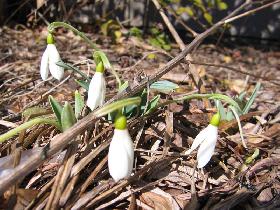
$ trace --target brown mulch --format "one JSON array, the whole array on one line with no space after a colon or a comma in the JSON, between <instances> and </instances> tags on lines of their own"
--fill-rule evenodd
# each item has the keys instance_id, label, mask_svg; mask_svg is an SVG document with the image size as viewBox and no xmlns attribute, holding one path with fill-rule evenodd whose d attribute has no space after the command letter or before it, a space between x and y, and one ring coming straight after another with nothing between
<instances>
[{"instance_id":1,"label":"brown mulch","mask_svg":"<svg viewBox=\"0 0 280 210\"><path fill-rule=\"evenodd\" d=\"M201 101L193 100L189 103L179 103L160 109L144 118L131 119L129 123L130 133L135 141L135 162L134 175L129 179L114 183L108 172L106 155L113 128L104 118L91 127L77 139L77 149L74 154L75 162L65 188L63 188L59 198L53 198L50 192L55 183L62 161L59 154L48 160L37 170L33 171L16 185L16 190L12 189L0 197L0 208L6 209L11 206L15 209L27 208L28 209L43 208L50 203L49 199L58 200L55 207L78 209L88 208L105 209L111 208L126 209L243 209L274 209L280 206L279 192L280 188L279 180L280 146L280 49L275 48L271 50L257 49L252 46L237 46L232 49L220 45L204 44L199 47L192 56L201 77L205 81L206 91L222 93L233 97L243 91L247 91L248 98L257 82L262 82L262 87L250 111L242 120L243 131L248 145L248 150L243 149L236 122L232 122L229 126L221 128L215 154L208 165L202 170L194 170L196 155L184 156L184 151L189 148L195 135L208 124L207 112L215 112L215 108L205 109ZM80 77L68 71L63 81L59 82L52 79L42 83L39 73L40 58L45 47L46 28L31 30L20 27L18 29L4 28L0 29L0 116L2 121L0 127L1 134L24 121L20 114L24 109L34 106L49 107L47 98L50 94L60 102L73 101L74 90L78 89L86 97L85 91L73 80ZM169 53L153 48L141 40L133 38L122 39L120 43L113 43L109 38L94 34L88 34L108 56L114 67L124 80L128 80L135 85L143 78L155 73L158 67L164 64L180 51L175 48ZM86 73L93 74L94 65L89 47L71 32L59 31L56 35L57 47L64 62L74 64ZM32 155L29 151L46 145L57 132L53 126L39 125L26 131L23 135L0 144L1 158L15 153L16 141L23 137L22 158ZM179 91L161 95L162 100L183 94L196 91L186 70L179 65L163 77L180 85ZM107 71L106 78L108 91L107 100L115 94L116 83L113 76ZM246 159L253 154L257 147L261 152L250 164L244 164ZM156 54L154 59L146 58L149 53ZM10 155L11 162L9 167L14 164ZM0 165L2 171L6 166Z\"/></svg>"}]
</instances>

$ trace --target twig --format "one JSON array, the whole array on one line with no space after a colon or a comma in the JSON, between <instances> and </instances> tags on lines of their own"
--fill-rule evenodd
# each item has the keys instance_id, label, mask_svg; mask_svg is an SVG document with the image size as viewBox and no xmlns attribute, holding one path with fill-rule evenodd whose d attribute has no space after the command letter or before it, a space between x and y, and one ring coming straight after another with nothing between
<instances>
[{"instance_id":1,"label":"twig","mask_svg":"<svg viewBox=\"0 0 280 210\"><path fill-rule=\"evenodd\" d=\"M233 17L231 18L226 19L224 22L226 24L234 21L243 17L247 16L256 12L262 10L271 6L275 4L280 2L280 0L276 0L276 1L271 2L264 5L248 11L241 14Z\"/></svg>"},{"instance_id":2,"label":"twig","mask_svg":"<svg viewBox=\"0 0 280 210\"><path fill-rule=\"evenodd\" d=\"M171 6L168 6L168 9L171 13L176 19L185 29L191 33L193 37L195 37L199 34L193 30L193 29L186 25L182 19L180 18L182 17L179 17Z\"/></svg>"}]
</instances>

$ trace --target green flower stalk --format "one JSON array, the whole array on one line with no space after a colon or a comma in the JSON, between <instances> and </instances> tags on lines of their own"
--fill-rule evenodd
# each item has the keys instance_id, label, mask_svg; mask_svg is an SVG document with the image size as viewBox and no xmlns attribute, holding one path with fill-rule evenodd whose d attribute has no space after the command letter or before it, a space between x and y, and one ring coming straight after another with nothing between
<instances>
[{"instance_id":1,"label":"green flower stalk","mask_svg":"<svg viewBox=\"0 0 280 210\"><path fill-rule=\"evenodd\" d=\"M1 143L12 137L16 135L22 131L32 127L33 126L39 124L48 124L52 125L61 130L61 128L59 124L55 119L49 118L35 118L22 124L15 128L0 136L0 143Z\"/></svg>"}]
</instances>

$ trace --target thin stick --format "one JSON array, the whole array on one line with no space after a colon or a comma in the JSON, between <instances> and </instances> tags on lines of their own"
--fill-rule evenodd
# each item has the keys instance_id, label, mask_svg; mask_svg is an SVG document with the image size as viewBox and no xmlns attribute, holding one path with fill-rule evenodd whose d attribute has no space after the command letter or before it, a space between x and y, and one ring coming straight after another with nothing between
<instances>
[{"instance_id":1,"label":"thin stick","mask_svg":"<svg viewBox=\"0 0 280 210\"><path fill-rule=\"evenodd\" d=\"M275 4L280 2L280 0L276 0L276 1L268 3L264 5L254 9L248 11L241 14L228 19L223 22L226 24L232 22L243 17L247 16L256 12L262 10L271 6Z\"/></svg>"}]
</instances>

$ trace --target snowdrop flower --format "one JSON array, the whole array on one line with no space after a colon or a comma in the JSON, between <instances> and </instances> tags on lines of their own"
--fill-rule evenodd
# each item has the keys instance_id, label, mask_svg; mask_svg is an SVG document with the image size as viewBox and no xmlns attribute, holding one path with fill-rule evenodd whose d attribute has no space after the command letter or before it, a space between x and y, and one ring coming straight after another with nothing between
<instances>
[{"instance_id":1,"label":"snowdrop flower","mask_svg":"<svg viewBox=\"0 0 280 210\"><path fill-rule=\"evenodd\" d=\"M102 106L104 104L106 91L106 87L104 75L103 76L104 71L104 67L102 62L100 62L96 67L96 71L91 81L89 86L88 95L87 106L92 110L96 109L98 106Z\"/></svg>"},{"instance_id":2,"label":"snowdrop flower","mask_svg":"<svg viewBox=\"0 0 280 210\"><path fill-rule=\"evenodd\" d=\"M218 128L220 120L220 115L221 114L217 113L211 118L210 124L199 133L196 137L190 149L185 152L186 155L188 155L194 150L198 147L199 147L197 154L198 168L201 168L205 166L210 160L214 152L215 146L217 141L218 133Z\"/></svg>"},{"instance_id":3,"label":"snowdrop flower","mask_svg":"<svg viewBox=\"0 0 280 210\"><path fill-rule=\"evenodd\" d=\"M112 177L116 182L122 179L129 177L131 174L133 166L134 156L133 143L132 141L129 133L126 126L126 117L122 115L116 117L114 134L109 148L108 161L109 172Z\"/></svg>"},{"instance_id":4,"label":"snowdrop flower","mask_svg":"<svg viewBox=\"0 0 280 210\"><path fill-rule=\"evenodd\" d=\"M47 80L49 73L50 70L51 74L55 79L60 80L63 78L64 73L64 69L61 67L56 65L57 62L61 60L60 56L56 47L54 43L54 39L52 34L49 33L47 37L47 47L43 54L42 58L41 59L40 71L41 77L44 81Z\"/></svg>"}]
</instances>

